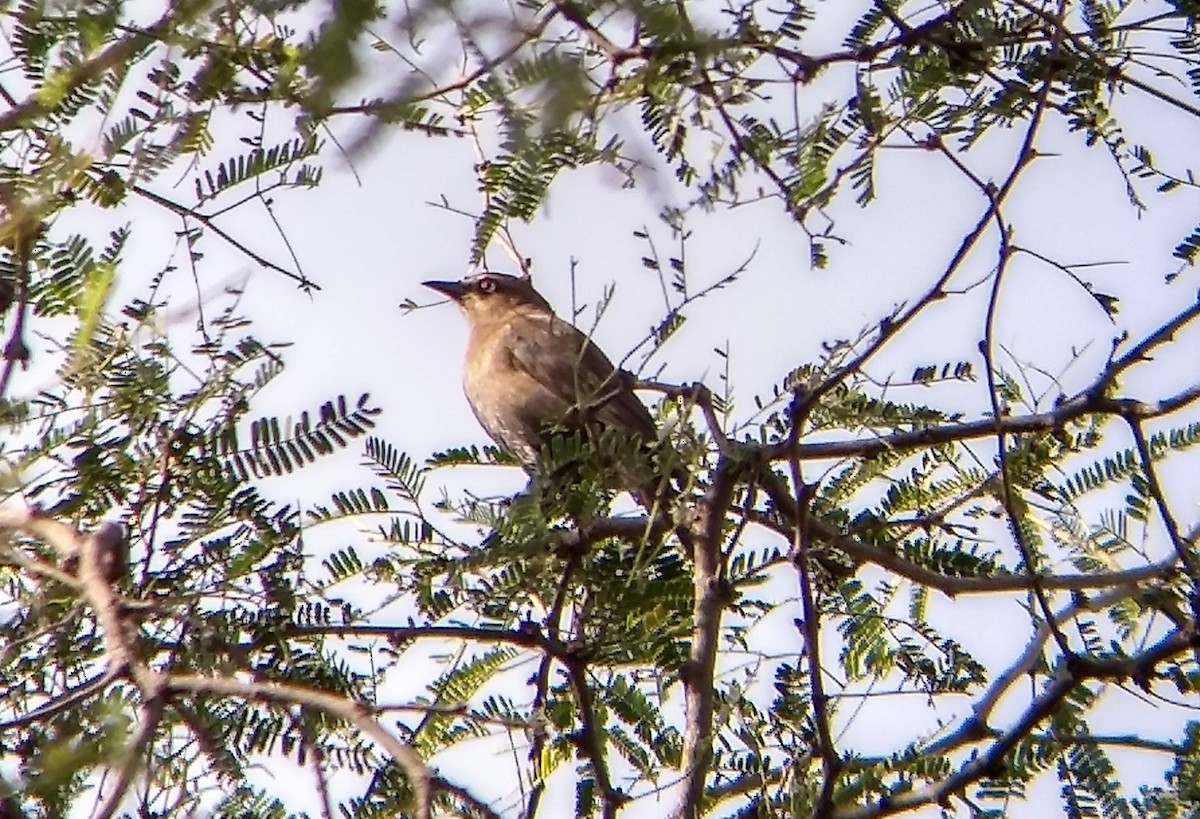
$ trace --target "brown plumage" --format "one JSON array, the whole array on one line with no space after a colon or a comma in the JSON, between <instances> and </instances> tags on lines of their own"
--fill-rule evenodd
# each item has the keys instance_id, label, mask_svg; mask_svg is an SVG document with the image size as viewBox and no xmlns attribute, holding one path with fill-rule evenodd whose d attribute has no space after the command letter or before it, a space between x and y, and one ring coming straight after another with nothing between
<instances>
[{"instance_id":1,"label":"brown plumage","mask_svg":"<svg viewBox=\"0 0 1200 819\"><path fill-rule=\"evenodd\" d=\"M577 328L557 317L545 299L524 279L488 271L457 282L428 281L423 284L449 297L459 305L468 320L470 331L464 366L464 392L475 415L489 436L532 474L548 432L557 429L611 429L625 431L651 445L658 435L652 416L633 391L633 376L615 367L607 356ZM644 484L633 488L634 496L644 505L658 493L645 487L654 481L648 464L644 475L627 482Z\"/></svg>"}]
</instances>

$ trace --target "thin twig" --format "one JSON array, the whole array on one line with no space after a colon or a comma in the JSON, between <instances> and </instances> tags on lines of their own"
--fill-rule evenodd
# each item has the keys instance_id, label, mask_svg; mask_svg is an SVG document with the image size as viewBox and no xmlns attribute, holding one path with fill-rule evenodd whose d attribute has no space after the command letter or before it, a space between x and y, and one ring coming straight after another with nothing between
<instances>
[{"instance_id":1,"label":"thin twig","mask_svg":"<svg viewBox=\"0 0 1200 819\"><path fill-rule=\"evenodd\" d=\"M1159 480L1153 457L1141 423L1136 419L1127 419L1132 433L1148 488L1162 519L1172 546L1191 583L1189 601L1191 605L1193 622L1200 623L1200 567L1194 553L1192 543L1181 535L1180 528L1167 502L1164 489Z\"/></svg>"},{"instance_id":2,"label":"thin twig","mask_svg":"<svg viewBox=\"0 0 1200 819\"><path fill-rule=\"evenodd\" d=\"M545 707L549 689L553 655L543 652L535 679L535 691L531 711L529 730L532 734L529 757L535 767L536 776L527 800L523 819L534 819L545 789L546 778L540 768L542 761L542 753L548 738L546 723ZM574 576L582 562L583 548L569 549L555 598L544 620L546 633L549 639L558 641L560 637L560 623ZM581 536L582 530L575 530Z\"/></svg>"},{"instance_id":3,"label":"thin twig","mask_svg":"<svg viewBox=\"0 0 1200 819\"><path fill-rule=\"evenodd\" d=\"M321 290L319 285L310 280L301 272L294 272L272 262L254 251L215 224L213 218L194 209L175 202L146 188L134 185L131 190L135 193L187 219L194 219L260 266L281 274L298 283L303 291Z\"/></svg>"},{"instance_id":4,"label":"thin twig","mask_svg":"<svg viewBox=\"0 0 1200 819\"><path fill-rule=\"evenodd\" d=\"M843 765L837 752L831 727L830 699L825 694L821 657L820 634L821 615L816 604L816 591L812 575L813 557L812 524L816 517L810 508L814 489L805 482L800 460L795 454L795 445L801 437L815 404L807 400L807 389L795 388L787 411L789 448L794 454L787 460L792 485L789 497L797 514L788 537L791 544L790 560L799 577L803 620L799 625L804 637L804 653L809 682L812 692L813 721L816 727L817 741L813 753L821 760L822 774L821 786L814 809L814 819L824 819L832 809L835 784ZM777 491L781 492L778 479L772 472L771 477Z\"/></svg>"}]
</instances>

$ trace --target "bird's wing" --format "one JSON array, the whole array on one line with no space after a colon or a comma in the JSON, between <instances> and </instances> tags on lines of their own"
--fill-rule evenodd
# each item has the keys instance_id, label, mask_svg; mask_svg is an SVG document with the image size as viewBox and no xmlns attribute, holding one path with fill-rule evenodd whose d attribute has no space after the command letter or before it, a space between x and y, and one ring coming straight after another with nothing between
<instances>
[{"instance_id":1,"label":"bird's wing","mask_svg":"<svg viewBox=\"0 0 1200 819\"><path fill-rule=\"evenodd\" d=\"M510 324L509 330L514 336L511 348L514 365L528 373L538 384L561 400L567 410L581 409L606 426L626 428L651 442L656 436L656 426L648 410L632 391L632 376L616 368L602 351L574 326L554 316L537 316L535 321Z\"/></svg>"}]
</instances>

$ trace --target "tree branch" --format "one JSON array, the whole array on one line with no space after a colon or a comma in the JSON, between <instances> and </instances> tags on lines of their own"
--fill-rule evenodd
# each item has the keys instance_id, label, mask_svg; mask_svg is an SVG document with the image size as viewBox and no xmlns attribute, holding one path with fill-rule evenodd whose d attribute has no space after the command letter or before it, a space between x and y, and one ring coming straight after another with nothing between
<instances>
[{"instance_id":1,"label":"tree branch","mask_svg":"<svg viewBox=\"0 0 1200 819\"><path fill-rule=\"evenodd\" d=\"M722 609L728 600L728 592L721 574L721 540L726 510L730 504L740 469L740 462L722 456L718 462L712 484L701 504L705 514L703 535L694 545L692 636L689 657L680 674L685 689L685 718L679 803L672 815L677 819L691 819L699 814L712 755L715 671Z\"/></svg>"},{"instance_id":2,"label":"tree branch","mask_svg":"<svg viewBox=\"0 0 1200 819\"><path fill-rule=\"evenodd\" d=\"M414 749L398 740L370 715L372 708L369 704L343 696L283 683L259 681L247 682L230 678L208 677L184 674L180 675L164 675L163 683L167 691L239 697L244 699L310 707L340 718L374 741L391 756L405 773L414 796L414 815L419 819L430 819L433 775Z\"/></svg>"},{"instance_id":3,"label":"tree branch","mask_svg":"<svg viewBox=\"0 0 1200 819\"><path fill-rule=\"evenodd\" d=\"M1052 714L1066 697L1080 684L1090 679L1132 679L1148 684L1154 668L1158 663L1200 646L1200 638L1176 630L1147 650L1135 656L1106 659L1071 657L1060 662L1051 681L1009 729L996 738L985 752L971 759L946 778L930 786L896 793L877 803L843 808L833 813L833 819L873 819L909 811L927 804L942 804L969 785L983 778L1002 775L1004 768L1004 757L1033 731L1034 727Z\"/></svg>"}]
</instances>

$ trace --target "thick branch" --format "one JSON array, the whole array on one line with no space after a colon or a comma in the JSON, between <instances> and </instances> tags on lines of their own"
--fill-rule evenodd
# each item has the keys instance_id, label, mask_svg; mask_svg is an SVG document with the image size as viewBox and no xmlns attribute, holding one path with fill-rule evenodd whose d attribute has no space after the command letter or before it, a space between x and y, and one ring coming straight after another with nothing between
<instances>
[{"instance_id":1,"label":"thick branch","mask_svg":"<svg viewBox=\"0 0 1200 819\"><path fill-rule=\"evenodd\" d=\"M721 574L721 542L725 511L730 503L739 472L738 462L722 457L718 462L713 483L700 505L705 513L703 534L694 547L692 634L690 656L680 673L685 689L685 717L682 760L683 775L679 803L673 815L677 819L691 819L699 814L712 752L712 728L714 709L714 684L721 614L728 597Z\"/></svg>"}]
</instances>

